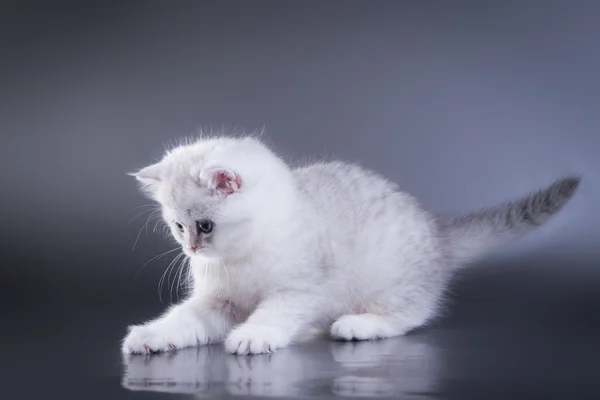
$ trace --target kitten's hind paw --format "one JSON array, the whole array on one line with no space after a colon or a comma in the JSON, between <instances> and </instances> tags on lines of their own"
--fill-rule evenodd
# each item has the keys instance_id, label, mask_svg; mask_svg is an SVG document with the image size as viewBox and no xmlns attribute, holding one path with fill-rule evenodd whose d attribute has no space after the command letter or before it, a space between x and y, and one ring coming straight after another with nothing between
<instances>
[{"instance_id":1,"label":"kitten's hind paw","mask_svg":"<svg viewBox=\"0 0 600 400\"><path fill-rule=\"evenodd\" d=\"M332 324L330 331L332 338L340 340L371 340L380 339L402 335L419 324L408 322L405 317L399 314L381 315L366 313L364 314L351 314L340 317L337 321Z\"/></svg>"},{"instance_id":2,"label":"kitten's hind paw","mask_svg":"<svg viewBox=\"0 0 600 400\"><path fill-rule=\"evenodd\" d=\"M330 333L333 339L349 341L354 340L372 340L389 336L385 334L381 321L368 314L361 315L344 315L331 325Z\"/></svg>"}]
</instances>

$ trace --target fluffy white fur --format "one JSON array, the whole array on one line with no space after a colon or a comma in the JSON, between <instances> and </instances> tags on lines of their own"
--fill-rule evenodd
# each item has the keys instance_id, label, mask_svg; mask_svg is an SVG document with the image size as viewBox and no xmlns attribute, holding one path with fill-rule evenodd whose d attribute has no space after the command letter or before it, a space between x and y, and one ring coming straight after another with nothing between
<instances>
[{"instance_id":1,"label":"fluffy white fur","mask_svg":"<svg viewBox=\"0 0 600 400\"><path fill-rule=\"evenodd\" d=\"M424 210L414 198L375 173L348 163L319 163L293 170L257 138L221 138L202 139L173 149L160 161L134 174L145 193L161 205L164 220L190 259L192 290L188 298L155 320L131 327L122 344L123 353L141 353L163 351L223 341L227 353L254 354L274 351L301 337L312 327L328 327L332 338L347 340L367 340L402 335L430 320L439 309L446 285L453 271L501 240L522 234L540 225L561 208L573 194L579 182L579 178L566 178L543 190L517 201L488 210L447 220ZM213 221L213 231L203 234L196 221Z\"/></svg>"}]
</instances>

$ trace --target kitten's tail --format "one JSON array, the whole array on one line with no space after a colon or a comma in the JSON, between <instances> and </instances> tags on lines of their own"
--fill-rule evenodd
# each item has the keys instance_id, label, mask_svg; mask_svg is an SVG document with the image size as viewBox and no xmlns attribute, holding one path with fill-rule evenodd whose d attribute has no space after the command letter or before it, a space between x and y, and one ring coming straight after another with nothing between
<instances>
[{"instance_id":1,"label":"kitten's tail","mask_svg":"<svg viewBox=\"0 0 600 400\"><path fill-rule=\"evenodd\" d=\"M448 242L454 263L458 266L481 257L495 246L509 240L518 238L546 223L553 215L557 214L574 195L580 183L581 177L567 177L558 180L548 187L537 191L517 200L500 205L489 209L463 215L442 223L442 232L444 237Z\"/></svg>"}]
</instances>

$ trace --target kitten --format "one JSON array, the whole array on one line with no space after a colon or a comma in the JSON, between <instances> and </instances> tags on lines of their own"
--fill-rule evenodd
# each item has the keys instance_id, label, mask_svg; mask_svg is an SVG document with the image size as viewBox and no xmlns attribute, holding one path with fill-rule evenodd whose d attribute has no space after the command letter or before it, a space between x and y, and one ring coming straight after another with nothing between
<instances>
[{"instance_id":1,"label":"kitten","mask_svg":"<svg viewBox=\"0 0 600 400\"><path fill-rule=\"evenodd\" d=\"M150 353L224 341L226 352L237 354L255 354L275 351L304 336L311 327L328 327L332 338L344 340L368 340L398 336L423 325L435 316L441 304L447 283L453 272L505 240L518 237L540 226L561 209L575 193L580 181L579 177L568 177L557 181L547 188L510 203L451 219L442 218L424 210L414 198L377 174L354 165L340 162L318 163L293 170L258 139L253 137L233 138L220 137L200 140L170 150L161 161L134 173L144 193L161 205L163 218L190 261L191 296L155 320L131 327L122 344L123 353Z\"/></svg>"}]
</instances>

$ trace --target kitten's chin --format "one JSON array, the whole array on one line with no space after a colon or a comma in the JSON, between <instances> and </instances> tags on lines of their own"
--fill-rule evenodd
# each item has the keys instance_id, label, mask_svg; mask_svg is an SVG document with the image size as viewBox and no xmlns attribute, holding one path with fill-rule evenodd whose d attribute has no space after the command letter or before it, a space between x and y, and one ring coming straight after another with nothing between
<instances>
[{"instance_id":1,"label":"kitten's chin","mask_svg":"<svg viewBox=\"0 0 600 400\"><path fill-rule=\"evenodd\" d=\"M218 255L209 249L201 249L194 253L188 252L186 250L186 254L191 258L197 260L215 261L219 259Z\"/></svg>"}]
</instances>

